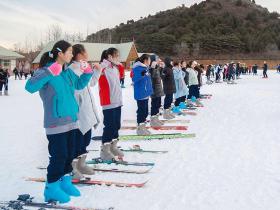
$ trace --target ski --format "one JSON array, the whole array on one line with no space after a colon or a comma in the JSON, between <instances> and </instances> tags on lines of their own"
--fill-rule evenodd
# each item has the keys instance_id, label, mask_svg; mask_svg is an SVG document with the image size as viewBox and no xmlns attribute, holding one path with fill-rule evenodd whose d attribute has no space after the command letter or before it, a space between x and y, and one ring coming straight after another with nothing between
<instances>
[{"instance_id":1,"label":"ski","mask_svg":"<svg viewBox=\"0 0 280 210\"><path fill-rule=\"evenodd\" d=\"M118 165L133 166L153 166L156 164L152 163L136 162L132 162L122 161L116 160L104 161L100 158L94 158L91 160L85 162L88 164L114 164Z\"/></svg>"},{"instance_id":2,"label":"ski","mask_svg":"<svg viewBox=\"0 0 280 210\"><path fill-rule=\"evenodd\" d=\"M195 112L190 112L186 110L182 109L184 110L181 110L181 114L184 115L188 115L195 116L198 114Z\"/></svg>"},{"instance_id":3,"label":"ski","mask_svg":"<svg viewBox=\"0 0 280 210\"><path fill-rule=\"evenodd\" d=\"M161 154L168 153L168 151L164 151L152 150L135 149L121 149L121 151L126 152L131 152L144 153L148 153Z\"/></svg>"},{"instance_id":4,"label":"ski","mask_svg":"<svg viewBox=\"0 0 280 210\"><path fill-rule=\"evenodd\" d=\"M125 152L129 152L142 153L148 153L161 154L168 153L168 151L164 151L163 149L163 151L159 150L152 150L136 149L133 148L125 149L120 148L121 151ZM92 151L97 152L100 150L91 149L93 150L89 149L88 151Z\"/></svg>"},{"instance_id":5,"label":"ski","mask_svg":"<svg viewBox=\"0 0 280 210\"><path fill-rule=\"evenodd\" d=\"M165 123L190 123L190 120L186 120L174 119L169 120L163 119L159 120ZM137 121L135 120L134 120L126 119L128 120L123 120L124 123L135 123L136 125ZM150 120L145 121L148 123L150 123Z\"/></svg>"},{"instance_id":6,"label":"ski","mask_svg":"<svg viewBox=\"0 0 280 210\"><path fill-rule=\"evenodd\" d=\"M122 173L137 174L145 174L149 172L150 172L153 167L150 168L145 170L124 170L115 168L103 169L97 168L93 170L96 172L103 172L107 173L105 172L118 173ZM39 166L39 167L36 168L42 170L48 169L47 168L43 166Z\"/></svg>"},{"instance_id":7,"label":"ski","mask_svg":"<svg viewBox=\"0 0 280 210\"><path fill-rule=\"evenodd\" d=\"M212 97L214 95L210 94L200 94L200 96Z\"/></svg>"},{"instance_id":8,"label":"ski","mask_svg":"<svg viewBox=\"0 0 280 210\"><path fill-rule=\"evenodd\" d=\"M35 202L33 201L34 197L32 197L28 194L19 195L19 196L17 200L6 201L0 202L0 209L13 209L17 210L24 209L24 207L31 207L43 209L51 209L70 210L111 210L115 209L113 207L107 208L86 208L73 206L61 205L57 204L57 202L52 202L48 203L44 202ZM6 206L1 206L4 205Z\"/></svg>"},{"instance_id":9,"label":"ski","mask_svg":"<svg viewBox=\"0 0 280 210\"><path fill-rule=\"evenodd\" d=\"M125 187L134 187L141 188L145 186L145 185L148 181L143 182L139 183L128 183L112 181L96 180L87 179L85 180L81 180L73 179L72 182L73 184L86 185L104 185L108 186ZM44 182L46 181L45 178L27 178L26 181L39 182Z\"/></svg>"},{"instance_id":10,"label":"ski","mask_svg":"<svg viewBox=\"0 0 280 210\"><path fill-rule=\"evenodd\" d=\"M190 138L194 138L195 136L195 134L194 133L190 134L174 133L171 133L167 134L161 134L143 135L123 135L119 136L119 140L125 141L128 140L156 140L173 139L179 139ZM93 139L91 140L102 140L102 136L95 136L91 138Z\"/></svg>"},{"instance_id":11,"label":"ski","mask_svg":"<svg viewBox=\"0 0 280 210\"><path fill-rule=\"evenodd\" d=\"M160 126L156 127L146 127L147 129L160 130L183 130L185 131L189 128L186 126ZM124 126L120 129L123 130L136 130L137 128L137 126Z\"/></svg>"}]
</instances>

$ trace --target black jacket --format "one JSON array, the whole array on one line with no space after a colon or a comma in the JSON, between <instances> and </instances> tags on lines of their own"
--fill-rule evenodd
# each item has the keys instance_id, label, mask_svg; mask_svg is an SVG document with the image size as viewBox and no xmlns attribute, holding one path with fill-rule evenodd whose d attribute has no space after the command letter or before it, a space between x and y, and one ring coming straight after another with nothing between
<instances>
[{"instance_id":1,"label":"black jacket","mask_svg":"<svg viewBox=\"0 0 280 210\"><path fill-rule=\"evenodd\" d=\"M186 73L185 74L184 80L186 85L188 86L189 84L189 74L186 70L186 68L182 68L182 71Z\"/></svg>"},{"instance_id":2,"label":"black jacket","mask_svg":"<svg viewBox=\"0 0 280 210\"><path fill-rule=\"evenodd\" d=\"M160 97L164 95L162 81L161 77L162 71L162 69L161 69L157 67L158 68L150 68L150 72L152 81L153 93L151 96L152 98L159 97Z\"/></svg>"},{"instance_id":3,"label":"black jacket","mask_svg":"<svg viewBox=\"0 0 280 210\"><path fill-rule=\"evenodd\" d=\"M0 82L6 83L8 79L9 76L7 72L2 69L0 69Z\"/></svg>"},{"instance_id":4,"label":"black jacket","mask_svg":"<svg viewBox=\"0 0 280 210\"><path fill-rule=\"evenodd\" d=\"M167 66L163 69L162 74L162 76L160 77L162 77L164 93L167 94L174 94L176 91L175 81L174 79L173 70L171 66Z\"/></svg>"}]
</instances>

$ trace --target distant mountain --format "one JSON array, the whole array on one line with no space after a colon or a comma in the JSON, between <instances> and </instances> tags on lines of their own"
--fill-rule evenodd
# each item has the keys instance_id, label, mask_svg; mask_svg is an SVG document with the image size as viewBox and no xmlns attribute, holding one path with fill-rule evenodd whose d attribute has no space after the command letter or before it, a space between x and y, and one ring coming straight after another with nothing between
<instances>
[{"instance_id":1,"label":"distant mountain","mask_svg":"<svg viewBox=\"0 0 280 210\"><path fill-rule=\"evenodd\" d=\"M159 12L155 15L143 18L138 21L129 20L126 24L122 23L112 29L104 29L88 36L86 41L91 42L107 42L118 43L134 39L139 52L153 52L163 56L167 55L181 57L211 58L215 57L224 58L235 56L243 57L280 57L280 23L279 14L275 12L271 13L266 9L249 0L207 0L188 8L183 5L174 9Z\"/></svg>"}]
</instances>

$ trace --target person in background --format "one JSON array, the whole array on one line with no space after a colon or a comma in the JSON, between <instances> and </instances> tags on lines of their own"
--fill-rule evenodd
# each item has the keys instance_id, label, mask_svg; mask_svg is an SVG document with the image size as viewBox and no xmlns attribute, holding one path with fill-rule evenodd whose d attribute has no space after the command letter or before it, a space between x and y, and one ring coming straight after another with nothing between
<instances>
[{"instance_id":1,"label":"person in background","mask_svg":"<svg viewBox=\"0 0 280 210\"><path fill-rule=\"evenodd\" d=\"M268 66L266 61L264 61L263 72L263 78L268 78L267 74Z\"/></svg>"},{"instance_id":2,"label":"person in background","mask_svg":"<svg viewBox=\"0 0 280 210\"><path fill-rule=\"evenodd\" d=\"M9 76L8 69L4 70L0 64L0 95L1 97L3 94L2 95L2 91L4 87L4 96L5 95L8 96L8 80Z\"/></svg>"},{"instance_id":3,"label":"person in background","mask_svg":"<svg viewBox=\"0 0 280 210\"><path fill-rule=\"evenodd\" d=\"M152 127L156 127L161 126L164 124L163 121L159 120L159 115L161 104L161 97L164 96L162 81L161 77L162 67L160 67L160 60L155 57L156 56L151 56L151 60L152 60L150 67L150 72L152 81L153 93L151 96L151 117L150 124Z\"/></svg>"},{"instance_id":4,"label":"person in background","mask_svg":"<svg viewBox=\"0 0 280 210\"><path fill-rule=\"evenodd\" d=\"M166 119L171 119L175 118L175 116L171 111L171 107L173 100L173 95L176 91L175 80L174 81L173 68L173 60L167 57L164 61L165 66L162 71L161 78L162 76L164 95L165 93L164 103L164 107L163 118Z\"/></svg>"},{"instance_id":5,"label":"person in background","mask_svg":"<svg viewBox=\"0 0 280 210\"><path fill-rule=\"evenodd\" d=\"M15 79L16 81L18 77L19 79L19 72L17 67L15 67L13 71L14 77L15 75Z\"/></svg>"},{"instance_id":6,"label":"person in background","mask_svg":"<svg viewBox=\"0 0 280 210\"><path fill-rule=\"evenodd\" d=\"M125 78L125 69L123 65L124 64L119 63L121 64L117 64L119 65L117 66L119 70L120 78L120 82L121 88L125 88L124 82Z\"/></svg>"},{"instance_id":7,"label":"person in background","mask_svg":"<svg viewBox=\"0 0 280 210\"><path fill-rule=\"evenodd\" d=\"M185 101L186 100L185 96L188 95L188 89L184 79L185 77L185 72L183 71L182 70L179 62L175 61L174 60L173 66L174 64L173 71L174 77L176 89L176 93L174 95L176 100L175 101L175 106L172 110L172 112L176 114L180 114L181 113L181 109L186 109L187 107Z\"/></svg>"}]
</instances>

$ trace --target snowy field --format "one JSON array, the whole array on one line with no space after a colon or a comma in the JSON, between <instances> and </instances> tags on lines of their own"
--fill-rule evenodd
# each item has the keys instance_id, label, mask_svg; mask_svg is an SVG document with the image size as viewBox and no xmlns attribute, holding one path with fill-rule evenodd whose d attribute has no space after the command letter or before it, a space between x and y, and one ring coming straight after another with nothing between
<instances>
[{"instance_id":1,"label":"snowy field","mask_svg":"<svg viewBox=\"0 0 280 210\"><path fill-rule=\"evenodd\" d=\"M101 208L113 206L117 210L280 210L280 139L279 135L280 117L280 75L274 72L269 72L269 79L265 80L258 76L242 76L237 85L217 84L203 86L201 92L214 94L212 99L203 101L205 107L199 109L196 116L181 117L190 121L188 133L196 133L196 138L175 140L145 142L141 141L133 142L122 142L121 147L127 148L134 144L140 144L142 148L152 150L168 150L168 154L126 154L127 161L155 162L155 166L150 173L141 175L131 174L98 173L91 178L127 182L139 182L150 180L144 188L124 188L100 186L80 186L82 197L72 199L70 204L83 207L97 207ZM0 200L9 200L17 198L18 194L28 193L35 197L37 201L42 201L44 184L24 181L26 177L45 177L46 171L37 169L36 166L47 166L48 160L47 141L42 124L43 119L42 104L38 94L31 95L24 90L25 81L15 81L11 77L10 82L10 97L0 97L0 160L1 164L0 177ZM130 78L126 77L126 87L123 92L124 103L122 119L136 119L136 104L133 98L133 90L130 84ZM89 149L100 149L100 142L92 142ZM141 167L116 166L119 168L132 169L144 169ZM100 152L91 152L89 157L98 157ZM93 134L101 134L101 127ZM99 103L98 96L96 102Z\"/></svg>"}]
</instances>

